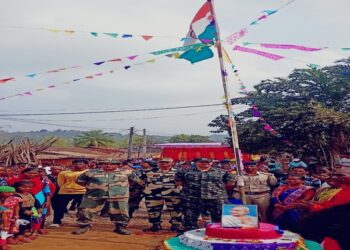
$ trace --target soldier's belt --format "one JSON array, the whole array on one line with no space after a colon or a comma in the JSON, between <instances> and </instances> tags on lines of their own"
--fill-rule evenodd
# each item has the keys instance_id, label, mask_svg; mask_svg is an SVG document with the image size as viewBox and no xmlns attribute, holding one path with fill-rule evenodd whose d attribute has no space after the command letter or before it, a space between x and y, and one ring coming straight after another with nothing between
<instances>
[{"instance_id":1,"label":"soldier's belt","mask_svg":"<svg viewBox=\"0 0 350 250\"><path fill-rule=\"evenodd\" d=\"M258 195L267 194L270 192L268 191L254 192L247 192L246 190L245 194L248 195ZM235 190L236 193L237 191L237 193L240 191Z\"/></svg>"}]
</instances>

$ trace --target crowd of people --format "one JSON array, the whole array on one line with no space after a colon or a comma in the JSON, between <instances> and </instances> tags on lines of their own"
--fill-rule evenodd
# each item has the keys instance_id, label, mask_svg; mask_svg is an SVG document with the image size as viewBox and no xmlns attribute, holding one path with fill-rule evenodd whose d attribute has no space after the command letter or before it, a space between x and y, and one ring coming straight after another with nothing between
<instances>
[{"instance_id":1,"label":"crowd of people","mask_svg":"<svg viewBox=\"0 0 350 250\"><path fill-rule=\"evenodd\" d=\"M136 159L124 161L113 160L91 161L84 159L75 159L69 167L55 166L42 166L21 163L11 167L0 162L0 206L1 230L0 249L9 249L9 244L18 244L29 243L47 232L45 225L49 224L49 228L59 228L68 210L77 210L77 227L72 234L83 234L89 231L96 215L109 216L111 221L115 226L114 233L125 235L131 234L126 227L144 198L150 226L141 230L148 232L157 232L162 229L162 214L168 211L170 215L170 230L179 233L198 228L198 221L200 217L210 216L212 222L221 222L223 203L258 205L259 221L277 224L283 230L289 230L299 233L308 239L324 243L326 249L350 249L347 237L346 224L350 224L350 167L339 165L332 169L317 166L317 161L309 165L298 159L291 160L286 169L274 157L256 162L244 162L242 174L238 174L236 163L228 159L220 161L203 158L198 158L188 162L174 162L171 158L151 159ZM52 214L52 223L46 222L47 217Z\"/></svg>"}]
</instances>

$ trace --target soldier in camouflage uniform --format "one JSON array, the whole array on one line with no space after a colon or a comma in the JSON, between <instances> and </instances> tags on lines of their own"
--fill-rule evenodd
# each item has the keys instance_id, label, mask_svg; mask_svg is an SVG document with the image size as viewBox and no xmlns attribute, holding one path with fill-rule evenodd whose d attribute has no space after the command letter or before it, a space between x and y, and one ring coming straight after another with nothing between
<instances>
[{"instance_id":1,"label":"soldier in camouflage uniform","mask_svg":"<svg viewBox=\"0 0 350 250\"><path fill-rule=\"evenodd\" d=\"M161 212L165 203L167 209L170 213L171 219L170 218L171 227L171 231L179 231L181 224L181 218L182 214L180 208L181 197L180 193L180 189L177 184L175 180L175 176L177 172L173 167L173 160L169 158L159 160L159 169L154 169L146 173L146 187L144 191L147 210L148 211L149 221L153 225L149 228L143 231L149 231L156 232L162 229L161 226Z\"/></svg>"},{"instance_id":2,"label":"soldier in camouflage uniform","mask_svg":"<svg viewBox=\"0 0 350 250\"><path fill-rule=\"evenodd\" d=\"M139 178L139 181L134 181L130 182L129 193L129 215L131 219L133 217L133 213L139 208L139 205L144 196L144 191L146 184L146 180L147 178L146 173L157 167L157 163L154 161L148 160L144 160L146 161L141 162L141 165L142 169L135 169L134 172Z\"/></svg>"},{"instance_id":3,"label":"soldier in camouflage uniform","mask_svg":"<svg viewBox=\"0 0 350 250\"><path fill-rule=\"evenodd\" d=\"M129 179L137 180L137 177L133 174L131 170L119 169L117 164L109 164L112 162L106 161L98 162L99 169L90 170L79 176L76 182L80 185L85 186L87 190L84 196L78 212L78 217L77 221L79 228L72 233L75 234L82 234L88 231L92 222L94 216L102 210L102 209L107 201L109 205L109 213L111 221L116 225L114 232L126 235L130 234L125 228L129 221L128 209L129 189Z\"/></svg>"},{"instance_id":4,"label":"soldier in camouflage uniform","mask_svg":"<svg viewBox=\"0 0 350 250\"><path fill-rule=\"evenodd\" d=\"M207 209L210 213L212 222L220 222L221 220L222 204L227 201L227 195L225 185L229 186L233 186L234 176L222 170L211 166L211 160L204 158L196 160L196 168L191 169L186 172L177 175L177 180L181 182L183 186L182 195L182 205L184 216L183 220L185 229L188 230L198 228L197 221L201 212Z\"/></svg>"}]
</instances>

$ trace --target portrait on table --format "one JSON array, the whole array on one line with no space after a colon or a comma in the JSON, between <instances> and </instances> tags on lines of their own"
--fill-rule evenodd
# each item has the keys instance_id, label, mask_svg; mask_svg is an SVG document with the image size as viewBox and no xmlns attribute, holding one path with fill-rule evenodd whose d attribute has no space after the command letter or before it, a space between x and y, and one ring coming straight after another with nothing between
<instances>
[{"instance_id":1,"label":"portrait on table","mask_svg":"<svg viewBox=\"0 0 350 250\"><path fill-rule=\"evenodd\" d=\"M222 208L222 227L239 228L258 228L259 224L258 219L258 215L257 206L255 205L242 205L224 204Z\"/></svg>"}]
</instances>

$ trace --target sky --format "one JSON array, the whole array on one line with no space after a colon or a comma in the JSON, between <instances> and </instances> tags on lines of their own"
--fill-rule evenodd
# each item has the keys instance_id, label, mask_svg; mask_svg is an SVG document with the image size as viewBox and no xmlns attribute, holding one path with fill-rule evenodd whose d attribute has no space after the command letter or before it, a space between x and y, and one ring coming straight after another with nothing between
<instances>
[{"instance_id":1,"label":"sky","mask_svg":"<svg viewBox=\"0 0 350 250\"><path fill-rule=\"evenodd\" d=\"M145 1L135 0L64 0L56 1L26 0L0 0L0 54L0 78L16 77L16 81L12 81L0 85L0 98L53 85L58 87L34 93L30 96L16 97L0 101L0 114L90 111L172 107L194 105L215 104L223 102L223 91L218 56L192 65L188 61L158 56L153 64L144 62L155 57L147 53L154 51L182 46L181 38L185 37L192 19L205 0L149 0ZM350 40L348 11L350 7L349 0L297 0L257 25L250 26L247 35L238 42L294 44L315 47L330 47L329 49L313 52L269 50L264 51L285 56L284 60L274 61L255 55L232 51L233 45L223 43L239 73L240 77L250 91L262 80L278 77L286 77L294 68L306 68L310 63L322 66L330 65L336 60L350 56L348 52L344 52L339 48L350 47ZM149 134L170 135L182 133L208 135L211 129L207 126L216 116L227 113L223 106L172 110L80 115L16 117L10 120L0 119L0 129L8 131L27 131L45 129L79 129L84 130L101 129L107 132L119 132L126 133L131 126L140 131L145 128ZM244 27L261 15L262 10L280 8L287 0L215 0L215 9L221 32L221 40ZM155 36L147 42L138 36L131 38L115 38L105 35L93 36L88 32L106 32L122 34L147 35ZM92 63L108 59L129 57L128 56L139 55L135 60L129 60L127 64L113 63L96 66ZM23 76L28 74L77 65L81 67L56 73L38 75L33 78ZM62 83L78 78L114 69L114 74L105 74L94 79L85 79L69 84ZM238 96L239 88L238 82L231 75L228 82L229 92L232 97ZM55 29L85 31L72 34L51 32L46 29ZM239 112L243 107L234 107L234 111ZM126 65L132 65L127 71L122 68Z\"/></svg>"}]
</instances>

